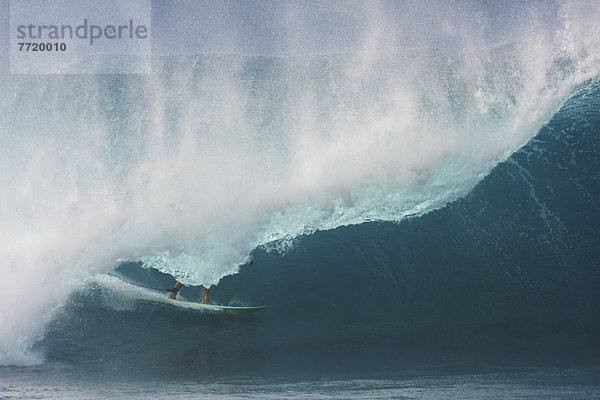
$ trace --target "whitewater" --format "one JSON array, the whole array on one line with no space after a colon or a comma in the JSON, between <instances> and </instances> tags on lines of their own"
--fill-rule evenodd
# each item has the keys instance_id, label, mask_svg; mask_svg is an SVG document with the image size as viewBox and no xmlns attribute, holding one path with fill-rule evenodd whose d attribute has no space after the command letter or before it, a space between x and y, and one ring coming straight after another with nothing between
<instances>
[{"instance_id":1,"label":"whitewater","mask_svg":"<svg viewBox=\"0 0 600 400\"><path fill-rule=\"evenodd\" d=\"M317 11L286 3L270 12L266 6L250 12L255 19L265 13L284 45L262 40L219 43L191 51L172 38L192 37L193 27L184 32L163 32L149 75L9 75L6 61L2 66L0 114L0 291L5 296L0 304L0 366L31 366L45 363L44 349L37 345L74 294L99 276L129 262L171 276L187 285L218 285L226 277L237 274L255 251L286 253L295 248L298 238L337 228L379 221L398 222L423 216L469 194L496 167L529 142L569 99L593 85L600 73L600 5L593 1L558 1L544 5L509 3L488 8L484 3L457 3L455 8L438 4L352 3L353 14L339 5L314 5ZM195 15L184 6L156 7L165 19L191 20ZM221 28L233 37L243 36L254 23L234 19ZM319 15L330 15L338 22L330 31L319 29ZM351 29L350 40L342 33Z\"/></svg>"}]
</instances>

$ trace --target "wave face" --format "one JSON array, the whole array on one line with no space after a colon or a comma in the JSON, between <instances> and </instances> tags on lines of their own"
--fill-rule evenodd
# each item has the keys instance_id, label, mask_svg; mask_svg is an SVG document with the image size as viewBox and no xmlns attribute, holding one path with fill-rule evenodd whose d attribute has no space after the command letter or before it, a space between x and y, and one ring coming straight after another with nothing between
<instances>
[{"instance_id":1,"label":"wave face","mask_svg":"<svg viewBox=\"0 0 600 400\"><path fill-rule=\"evenodd\" d=\"M336 34L324 34L331 49L301 47L293 54L279 54L272 48L265 56L221 47L219 55L154 57L152 76L2 76L3 101L0 112L2 143L0 150L0 235L3 278L0 288L8 300L1 305L0 365L39 364L44 357L30 350L68 295L97 273L109 272L121 260L139 260L145 268L170 274L188 285L214 285L235 272L254 249L266 259L280 256L262 251L290 251L289 257L311 247L311 241L332 240L331 247L312 251L333 255L345 248L338 241L353 243L401 243L408 250L399 260L409 258L409 248L421 249L403 278L390 273L393 257L378 267L373 263L385 249L352 247L349 271L357 275L350 288L387 293L362 276L373 268L390 279L384 285L404 279L422 289L425 282L411 280L420 273L434 273L419 237L396 237L415 221L432 221L428 213L468 194L497 165L530 140L571 95L585 89L585 83L599 75L598 3L564 2L544 8L477 9L471 6L423 11L433 29L424 30L419 13L384 4L370 9L356 22L352 43L336 43ZM302 262L300 282L331 285L332 280L315 280L315 269L337 276L343 266ZM290 270L273 268L263 279L267 281ZM318 24L318 17L305 13L305 28ZM289 29L297 29L279 14L271 16ZM35 296L19 296L22 281ZM557 226L548 240L557 240L564 227ZM328 10L350 19L342 6ZM553 215L548 208L544 221L553 226ZM401 222L400 228L375 221ZM293 240L308 234L296 248ZM394 296L380 303L396 304ZM186 15L183 5L174 14ZM521 11L532 17L524 22ZM336 228L367 223L355 228Z\"/></svg>"},{"instance_id":2,"label":"wave face","mask_svg":"<svg viewBox=\"0 0 600 400\"><path fill-rule=\"evenodd\" d=\"M71 299L62 315L53 322L45 340L38 345L47 351L49 361L78 365L78 375L101 373L103 377L143 377L211 380L235 376L336 373L341 374L454 365L515 366L564 365L598 362L600 263L600 157L600 85L594 82L570 100L534 139L493 170L469 195L429 214L395 223L375 222L303 235L285 255L258 249L254 254L255 264L223 279L211 292L214 301L224 304L263 304L269 307L250 317L217 315L140 302L142 290L123 283L124 279L160 289L172 286L173 277L135 262L121 264L115 271L121 278L99 277ZM200 287L184 287L180 294L192 300L201 298Z\"/></svg>"}]
</instances>

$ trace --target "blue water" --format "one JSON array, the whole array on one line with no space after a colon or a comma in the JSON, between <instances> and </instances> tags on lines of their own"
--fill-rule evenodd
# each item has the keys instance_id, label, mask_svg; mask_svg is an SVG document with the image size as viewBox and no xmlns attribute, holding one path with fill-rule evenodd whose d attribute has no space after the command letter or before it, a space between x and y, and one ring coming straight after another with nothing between
<instances>
[{"instance_id":1,"label":"blue water","mask_svg":"<svg viewBox=\"0 0 600 400\"><path fill-rule=\"evenodd\" d=\"M56 381L52 380L34 381L24 378L17 373L11 376L10 384L1 386L6 399L42 398L51 399L123 398L128 399L140 398L157 399L167 397L177 399L202 398L213 399L279 399L283 398L298 399L304 398L319 399L471 399L517 398L536 399L583 399L596 398L600 389L598 383L598 368L561 369L548 368L544 369L520 369L501 372L480 371L476 373L458 373L449 371L442 375L429 371L414 371L402 374L357 378L348 376L337 378L312 377L311 379L287 380L244 379L216 381L208 383L186 380L163 382L159 381L113 382L91 380L80 382L69 380Z\"/></svg>"},{"instance_id":2,"label":"blue water","mask_svg":"<svg viewBox=\"0 0 600 400\"><path fill-rule=\"evenodd\" d=\"M238 18L223 20L220 7L202 9L197 3L153 4L154 50L150 75L2 75L0 81L0 274L0 399L199 398L433 399L438 398L600 398L600 58L599 5L593 1L556 1L545 4L456 2L451 4L328 4L305 8L285 2L251 9L223 1ZM179 297L199 302L205 284L216 304L267 306L255 314L244 315L195 311L149 301L166 295L177 279L185 284ZM227 38L244 37L244 43L196 40L197 25L183 22L204 21Z\"/></svg>"}]
</instances>

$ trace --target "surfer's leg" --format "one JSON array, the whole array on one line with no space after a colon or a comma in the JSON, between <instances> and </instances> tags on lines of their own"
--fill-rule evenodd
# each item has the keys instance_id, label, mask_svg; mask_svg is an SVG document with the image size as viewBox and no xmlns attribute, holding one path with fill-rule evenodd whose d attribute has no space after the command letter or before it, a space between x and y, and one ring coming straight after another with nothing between
<instances>
[{"instance_id":1,"label":"surfer's leg","mask_svg":"<svg viewBox=\"0 0 600 400\"><path fill-rule=\"evenodd\" d=\"M203 293L202 300L202 304L214 304L210 301L209 294L209 289L208 289L203 286Z\"/></svg>"},{"instance_id":2,"label":"surfer's leg","mask_svg":"<svg viewBox=\"0 0 600 400\"><path fill-rule=\"evenodd\" d=\"M176 299L177 294L182 285L178 280L168 297L170 299Z\"/></svg>"}]
</instances>

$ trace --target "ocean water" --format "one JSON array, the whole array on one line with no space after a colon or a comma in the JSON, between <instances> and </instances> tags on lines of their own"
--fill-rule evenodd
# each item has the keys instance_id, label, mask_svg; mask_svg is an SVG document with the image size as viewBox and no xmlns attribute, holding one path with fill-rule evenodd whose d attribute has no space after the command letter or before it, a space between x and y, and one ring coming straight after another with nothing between
<instances>
[{"instance_id":1,"label":"ocean water","mask_svg":"<svg viewBox=\"0 0 600 400\"><path fill-rule=\"evenodd\" d=\"M0 399L69 398L314 398L318 399L451 398L600 398L600 44L596 19L600 11L594 2L556 2L545 7L507 2L504 7L459 2L454 13L438 3L409 8L380 2L359 19L332 5L326 11L339 14L341 33L355 25L350 41L339 43L344 34L316 30L326 48L298 47L294 55L256 42L244 51L154 56L152 75L2 75L3 98L0 111L0 246L3 303L0 307ZM214 303L268 306L255 314L241 315L186 310L147 301L166 294L177 278L185 284L179 296L197 302L203 285L210 286ZM189 10L182 6L157 6L153 13L184 15ZM293 8L308 26L319 23L315 15ZM423 30L421 18L434 23L435 29Z\"/></svg>"}]
</instances>

